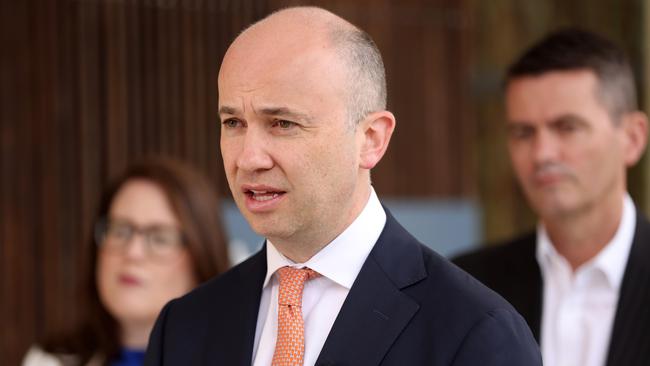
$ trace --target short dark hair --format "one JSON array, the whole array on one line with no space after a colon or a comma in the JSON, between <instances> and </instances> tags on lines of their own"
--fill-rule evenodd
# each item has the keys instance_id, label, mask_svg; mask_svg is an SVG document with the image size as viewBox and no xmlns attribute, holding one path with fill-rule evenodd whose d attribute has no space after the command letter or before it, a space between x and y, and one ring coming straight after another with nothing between
<instances>
[{"instance_id":1,"label":"short dark hair","mask_svg":"<svg viewBox=\"0 0 650 366\"><path fill-rule=\"evenodd\" d=\"M229 266L226 238L222 224L218 198L214 189L206 178L188 165L175 159L158 157L144 159L129 167L107 187L102 196L95 218L95 222L107 216L114 198L125 184L134 180L146 180L161 188L180 224L183 234L184 242L191 259L196 279L201 283L226 271ZM55 333L47 335L41 345L45 351L56 354L71 354L77 357L80 365L86 364L92 357L99 355L107 362L119 355L121 346L119 336L120 332L118 323L101 302L97 286L96 269L98 250L93 234L88 237L88 258L84 264L81 293L79 297L81 304L81 313L77 323L66 329L59 330Z\"/></svg>"},{"instance_id":2,"label":"short dark hair","mask_svg":"<svg viewBox=\"0 0 650 366\"><path fill-rule=\"evenodd\" d=\"M506 85L514 79L527 76L537 76L547 72L585 69L594 72L599 83L597 95L608 109L614 119L618 119L622 114L638 110L636 89L632 69L625 53L616 44L600 35L585 30L574 28L564 28L548 35L528 49L508 68L506 78Z\"/></svg>"}]
</instances>

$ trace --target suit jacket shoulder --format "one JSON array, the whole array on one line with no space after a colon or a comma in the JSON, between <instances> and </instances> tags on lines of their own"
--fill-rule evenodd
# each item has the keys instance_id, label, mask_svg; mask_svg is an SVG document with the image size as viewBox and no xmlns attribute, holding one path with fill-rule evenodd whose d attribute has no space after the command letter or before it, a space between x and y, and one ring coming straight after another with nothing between
<instances>
[{"instance_id":1,"label":"suit jacket shoulder","mask_svg":"<svg viewBox=\"0 0 650 366\"><path fill-rule=\"evenodd\" d=\"M383 365L475 366L542 365L537 346L524 321L507 302L464 272L421 244L403 229L387 212L387 223L349 292L320 353L316 365ZM206 284L189 294L168 304L161 313L152 334L145 365L251 365L258 310L266 268L266 254L263 250L252 258L217 279Z\"/></svg>"},{"instance_id":2,"label":"suit jacket shoulder","mask_svg":"<svg viewBox=\"0 0 650 366\"><path fill-rule=\"evenodd\" d=\"M463 254L452 259L454 263L473 275L478 279L484 282L492 281L497 278L504 277L511 278L505 274L510 274L515 270L520 270L523 268L528 268L530 264L534 263L538 268L535 256L536 256L536 236L535 232L530 232L520 237L507 241L491 245Z\"/></svg>"},{"instance_id":3,"label":"suit jacket shoulder","mask_svg":"<svg viewBox=\"0 0 650 366\"><path fill-rule=\"evenodd\" d=\"M317 365L515 365L541 365L541 358L535 341L521 316L502 298L412 237L387 211L387 222L385 228L361 270L341 310L319 357Z\"/></svg>"},{"instance_id":4,"label":"suit jacket shoulder","mask_svg":"<svg viewBox=\"0 0 650 366\"><path fill-rule=\"evenodd\" d=\"M650 365L650 311L647 311L650 307L650 224L647 219L637 208L637 222L632 246L620 290L619 299L613 326L607 361L607 366L626 365Z\"/></svg>"},{"instance_id":5,"label":"suit jacket shoulder","mask_svg":"<svg viewBox=\"0 0 650 366\"><path fill-rule=\"evenodd\" d=\"M453 262L509 301L526 320L536 338L539 339L539 335L542 309L541 305L543 288L541 272L536 259L536 232L532 232L510 241L494 245L454 258Z\"/></svg>"},{"instance_id":6,"label":"suit jacket shoulder","mask_svg":"<svg viewBox=\"0 0 650 366\"><path fill-rule=\"evenodd\" d=\"M210 365L214 364L233 365L251 365L256 324L263 283L266 272L265 246L261 251L217 278L211 280L186 295L167 304L161 312L154 327L147 350L145 365Z\"/></svg>"},{"instance_id":7,"label":"suit jacket shoulder","mask_svg":"<svg viewBox=\"0 0 650 366\"><path fill-rule=\"evenodd\" d=\"M637 221L632 245L621 288L611 336L606 366L627 365L634 366L650 365L650 320L650 314L647 310L650 306L650 224L645 216L637 210ZM532 233L523 237L504 244L483 249L455 258L454 262L506 298L527 320L538 340L542 308L542 278L535 256L536 234Z\"/></svg>"}]
</instances>

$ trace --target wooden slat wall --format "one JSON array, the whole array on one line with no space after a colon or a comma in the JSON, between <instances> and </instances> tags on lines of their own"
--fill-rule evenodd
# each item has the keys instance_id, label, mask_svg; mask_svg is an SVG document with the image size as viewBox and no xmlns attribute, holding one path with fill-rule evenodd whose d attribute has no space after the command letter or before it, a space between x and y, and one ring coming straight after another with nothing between
<instances>
[{"instance_id":1,"label":"wooden slat wall","mask_svg":"<svg viewBox=\"0 0 650 366\"><path fill-rule=\"evenodd\" d=\"M40 336L73 320L79 271L87 249L85 245L98 197L108 180L139 156L155 154L173 155L188 160L211 177L226 197L228 193L221 167L218 140L216 73L225 48L241 29L271 11L297 2L283 1L65 0L28 0L1 5L0 112L2 124L0 168L0 324L0 363L17 364L26 348ZM385 56L389 76L390 108L398 115L399 129L386 159L374 173L374 182L382 194L396 196L464 196L476 191L471 168L471 106L467 103L469 91L469 28L463 1L339 1L309 1L337 12L370 32Z\"/></svg>"},{"instance_id":2,"label":"wooden slat wall","mask_svg":"<svg viewBox=\"0 0 650 366\"><path fill-rule=\"evenodd\" d=\"M644 71L640 74L641 85L650 85L650 2L644 1L642 7L641 30L639 38L641 45L640 49L642 65L640 69ZM638 181L643 182L650 182L650 159L648 159L646 153L646 157L642 160L638 170L642 178L638 178ZM648 189L646 188L643 205L646 213L650 213L650 194L647 194ZM646 89L642 95L642 105L646 106L650 106L650 93L648 93Z\"/></svg>"},{"instance_id":3,"label":"wooden slat wall","mask_svg":"<svg viewBox=\"0 0 650 366\"><path fill-rule=\"evenodd\" d=\"M638 0L591 2L538 1L422 0L323 0L305 1L269 0L25 0L0 3L0 258L0 364L16 365L25 349L40 335L70 321L75 313L75 293L93 211L107 180L136 158L151 154L167 154L187 159L211 177L224 196L228 196L218 145L216 77L219 63L228 44L242 28L279 7L295 4L313 4L328 8L366 29L375 39L385 58L389 85L389 108L396 114L399 126L387 155L372 176L378 191L382 196L478 198L484 202L487 238L510 234L528 223L509 170L501 136L502 111L498 83L502 69L528 43L556 24L577 22L597 27L604 23L608 33L623 40L631 49L640 48L636 34Z\"/></svg>"},{"instance_id":4,"label":"wooden slat wall","mask_svg":"<svg viewBox=\"0 0 650 366\"><path fill-rule=\"evenodd\" d=\"M41 335L71 321L75 313L78 272L86 251L85 245L98 197L108 179L124 169L129 162L144 155L165 154L187 159L217 182L222 181L218 145L218 122L216 118L216 75L221 57L233 36L243 27L266 13L266 5L253 1L188 1L64 0L49 1L28 0L16 2L2 2L0 16L2 55L0 61L1 164L0 173L0 365L17 365L25 349Z\"/></svg>"}]
</instances>

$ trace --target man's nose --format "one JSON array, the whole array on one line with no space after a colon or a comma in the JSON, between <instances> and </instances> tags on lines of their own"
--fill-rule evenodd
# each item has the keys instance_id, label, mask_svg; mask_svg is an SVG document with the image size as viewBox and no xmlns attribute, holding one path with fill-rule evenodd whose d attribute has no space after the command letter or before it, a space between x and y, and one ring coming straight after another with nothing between
<instances>
[{"instance_id":1,"label":"man's nose","mask_svg":"<svg viewBox=\"0 0 650 366\"><path fill-rule=\"evenodd\" d=\"M269 140L270 138L261 128L249 127L247 130L243 140L243 145L240 153L237 159L237 165L239 169L246 171L253 172L261 170L267 170L273 168L273 160L271 156L271 144Z\"/></svg>"},{"instance_id":2,"label":"man's nose","mask_svg":"<svg viewBox=\"0 0 650 366\"><path fill-rule=\"evenodd\" d=\"M557 159L559 152L559 142L557 138L547 131L540 131L535 137L533 147L533 156L536 163L542 163L551 162Z\"/></svg>"}]
</instances>

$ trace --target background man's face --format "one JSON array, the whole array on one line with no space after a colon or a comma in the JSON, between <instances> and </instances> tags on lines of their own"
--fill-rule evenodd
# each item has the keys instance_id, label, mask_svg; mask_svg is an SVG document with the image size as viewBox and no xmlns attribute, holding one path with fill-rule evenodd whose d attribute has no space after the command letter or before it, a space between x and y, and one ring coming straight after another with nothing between
<instances>
[{"instance_id":1,"label":"background man's face","mask_svg":"<svg viewBox=\"0 0 650 366\"><path fill-rule=\"evenodd\" d=\"M623 129L616 126L606 108L597 97L598 82L594 73L586 70L548 72L536 77L523 77L512 80L506 89L506 109L508 124L508 144L511 160L518 179L531 205L542 218L563 217L587 210L603 200L620 195L625 189L625 166L622 142Z\"/></svg>"},{"instance_id":2,"label":"background man's face","mask_svg":"<svg viewBox=\"0 0 650 366\"><path fill-rule=\"evenodd\" d=\"M221 137L221 149L228 182L237 205L255 231L275 242L283 240L303 241L321 238L331 232L340 232L350 210L359 175L359 136L348 124L345 93L346 74L340 62L331 51L316 42L310 44L290 42L281 39L271 42L248 38L231 47L224 59L219 78L219 105L222 124Z\"/></svg>"}]
</instances>

